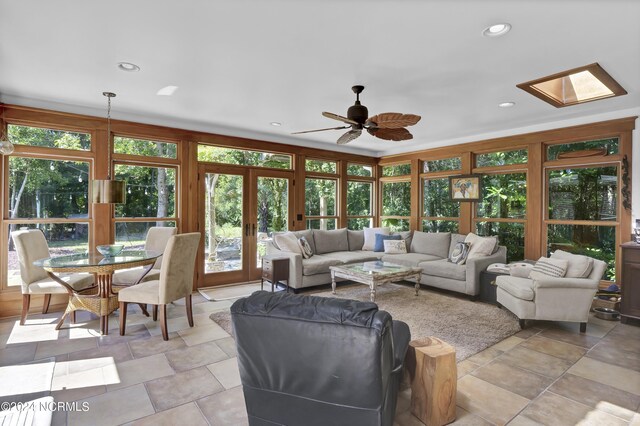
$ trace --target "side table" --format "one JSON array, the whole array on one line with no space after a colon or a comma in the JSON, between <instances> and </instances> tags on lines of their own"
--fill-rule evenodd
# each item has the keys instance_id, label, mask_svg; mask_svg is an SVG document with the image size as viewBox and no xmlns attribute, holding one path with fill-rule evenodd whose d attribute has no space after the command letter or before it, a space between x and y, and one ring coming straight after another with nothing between
<instances>
[{"instance_id":1,"label":"side table","mask_svg":"<svg viewBox=\"0 0 640 426\"><path fill-rule=\"evenodd\" d=\"M289 258L266 255L262 259L261 291L263 287L265 279L271 283L271 291L274 292L274 284L277 288L277 284L281 281L286 281L286 291L289 292Z\"/></svg>"},{"instance_id":2,"label":"side table","mask_svg":"<svg viewBox=\"0 0 640 426\"><path fill-rule=\"evenodd\" d=\"M479 300L483 302L498 305L497 301L496 290L497 289L496 282L496 278L501 275L509 275L495 272L490 272L485 270L480 272L480 289Z\"/></svg>"}]
</instances>

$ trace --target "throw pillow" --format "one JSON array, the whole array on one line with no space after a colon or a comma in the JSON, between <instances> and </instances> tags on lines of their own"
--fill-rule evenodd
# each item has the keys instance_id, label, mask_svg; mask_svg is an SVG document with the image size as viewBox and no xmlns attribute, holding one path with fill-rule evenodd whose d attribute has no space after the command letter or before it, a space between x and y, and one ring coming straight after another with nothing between
<instances>
[{"instance_id":1,"label":"throw pillow","mask_svg":"<svg viewBox=\"0 0 640 426\"><path fill-rule=\"evenodd\" d=\"M387 240L402 240L401 236L399 235L391 235L379 234L375 234L375 237L374 252L384 252L384 241Z\"/></svg>"},{"instance_id":2,"label":"throw pillow","mask_svg":"<svg viewBox=\"0 0 640 426\"><path fill-rule=\"evenodd\" d=\"M469 233L465 238L465 242L470 243L470 249L466 260L488 256L492 254L497 244L497 238L492 236L488 237L481 237L473 233Z\"/></svg>"},{"instance_id":3,"label":"throw pillow","mask_svg":"<svg viewBox=\"0 0 640 426\"><path fill-rule=\"evenodd\" d=\"M448 261L457 264L464 264L466 260L469 253L470 248L470 244L465 242L458 242L455 246L449 257Z\"/></svg>"},{"instance_id":4,"label":"throw pillow","mask_svg":"<svg viewBox=\"0 0 640 426\"><path fill-rule=\"evenodd\" d=\"M301 254L301 250L298 244L298 240L294 234L288 231L287 233L275 235L274 239L278 248L283 251L296 253Z\"/></svg>"},{"instance_id":5,"label":"throw pillow","mask_svg":"<svg viewBox=\"0 0 640 426\"><path fill-rule=\"evenodd\" d=\"M407 246L405 240L387 239L383 241L384 247L384 254L407 254Z\"/></svg>"},{"instance_id":6,"label":"throw pillow","mask_svg":"<svg viewBox=\"0 0 640 426\"><path fill-rule=\"evenodd\" d=\"M529 278L530 273L534 266L535 265L524 263L515 263L510 265L510 275L516 277L525 278Z\"/></svg>"},{"instance_id":7,"label":"throw pillow","mask_svg":"<svg viewBox=\"0 0 640 426\"><path fill-rule=\"evenodd\" d=\"M575 254L561 250L556 250L549 258L567 260L568 262L566 277L575 278L588 278L593 268L593 259L587 256Z\"/></svg>"},{"instance_id":8,"label":"throw pillow","mask_svg":"<svg viewBox=\"0 0 640 426\"><path fill-rule=\"evenodd\" d=\"M300 237L298 240L298 244L302 254L303 258L308 259L312 257L313 256L313 252L309 243L305 237Z\"/></svg>"},{"instance_id":9,"label":"throw pillow","mask_svg":"<svg viewBox=\"0 0 640 426\"><path fill-rule=\"evenodd\" d=\"M560 278L565 276L568 264L567 260L541 257L536 263L529 274L529 278L536 280L540 280L552 278Z\"/></svg>"},{"instance_id":10,"label":"throw pillow","mask_svg":"<svg viewBox=\"0 0 640 426\"><path fill-rule=\"evenodd\" d=\"M376 228L364 228L364 243L361 250L369 251L373 251L375 246L375 234L381 234L388 235L390 232L390 228L386 227L380 227Z\"/></svg>"}]
</instances>

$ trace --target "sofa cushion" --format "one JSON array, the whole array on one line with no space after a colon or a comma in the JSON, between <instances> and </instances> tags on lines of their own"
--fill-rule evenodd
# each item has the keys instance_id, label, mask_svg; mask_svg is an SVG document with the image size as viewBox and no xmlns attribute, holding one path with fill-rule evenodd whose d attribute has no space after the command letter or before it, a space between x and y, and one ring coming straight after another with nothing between
<instances>
[{"instance_id":1,"label":"sofa cushion","mask_svg":"<svg viewBox=\"0 0 640 426\"><path fill-rule=\"evenodd\" d=\"M321 254L338 251L348 251L349 249L347 232L346 228L335 230L314 230L313 233L315 245L315 253Z\"/></svg>"},{"instance_id":2,"label":"sofa cushion","mask_svg":"<svg viewBox=\"0 0 640 426\"><path fill-rule=\"evenodd\" d=\"M377 234L376 233L375 238L374 252L384 252L384 241L387 240L400 240L402 239L400 235L393 235Z\"/></svg>"},{"instance_id":3,"label":"sofa cushion","mask_svg":"<svg viewBox=\"0 0 640 426\"><path fill-rule=\"evenodd\" d=\"M349 249L350 251L361 250L364 244L364 231L360 230L359 231L353 230L348 230L347 232Z\"/></svg>"},{"instance_id":4,"label":"sofa cushion","mask_svg":"<svg viewBox=\"0 0 640 426\"><path fill-rule=\"evenodd\" d=\"M451 236L451 240L449 250L449 255L448 257L450 258L452 253L455 248L457 243L465 241L466 235L456 233L452 233Z\"/></svg>"},{"instance_id":5,"label":"sofa cushion","mask_svg":"<svg viewBox=\"0 0 640 426\"><path fill-rule=\"evenodd\" d=\"M414 231L411 246L411 252L425 254L439 257L440 258L448 258L451 238L451 233L447 232L439 233L426 233L428 232Z\"/></svg>"},{"instance_id":6,"label":"sofa cushion","mask_svg":"<svg viewBox=\"0 0 640 426\"><path fill-rule=\"evenodd\" d=\"M481 237L473 233L469 233L465 238L465 242L467 242L471 244L467 259L471 259L488 256L492 254L498 244L497 237L493 236Z\"/></svg>"},{"instance_id":7,"label":"sofa cushion","mask_svg":"<svg viewBox=\"0 0 640 426\"><path fill-rule=\"evenodd\" d=\"M501 275L496 278L496 285L508 293L517 298L531 301L534 299L533 280L527 278L523 278L506 275Z\"/></svg>"},{"instance_id":8,"label":"sofa cushion","mask_svg":"<svg viewBox=\"0 0 640 426\"><path fill-rule=\"evenodd\" d=\"M301 250L296 237L292 232L285 232L287 233L278 234L274 236L274 241L276 245L279 249L283 251L296 253L301 255Z\"/></svg>"},{"instance_id":9,"label":"sofa cushion","mask_svg":"<svg viewBox=\"0 0 640 426\"><path fill-rule=\"evenodd\" d=\"M334 266L339 265L344 263L342 260L335 259L321 255L315 255L308 259L302 259L303 275L308 276L330 272L330 266Z\"/></svg>"},{"instance_id":10,"label":"sofa cushion","mask_svg":"<svg viewBox=\"0 0 640 426\"><path fill-rule=\"evenodd\" d=\"M440 260L440 258L436 256L426 254L416 253L407 253L405 254L385 254L382 258L383 261L397 264L405 266L416 267L422 262Z\"/></svg>"},{"instance_id":11,"label":"sofa cushion","mask_svg":"<svg viewBox=\"0 0 640 426\"><path fill-rule=\"evenodd\" d=\"M551 256L552 259L558 259L567 260L568 263L565 277L572 278L588 278L593 268L593 259L586 256L573 254L562 250L556 250Z\"/></svg>"},{"instance_id":12,"label":"sofa cushion","mask_svg":"<svg viewBox=\"0 0 640 426\"><path fill-rule=\"evenodd\" d=\"M405 241L406 245L407 252L409 252L411 247L413 231L400 231L398 232L391 232L390 235L400 235L403 241Z\"/></svg>"},{"instance_id":13,"label":"sofa cushion","mask_svg":"<svg viewBox=\"0 0 640 426\"><path fill-rule=\"evenodd\" d=\"M450 262L446 259L442 260L427 262L423 262L418 265L423 268L423 274L445 278L453 279L462 281L466 280L466 266Z\"/></svg>"},{"instance_id":14,"label":"sofa cushion","mask_svg":"<svg viewBox=\"0 0 640 426\"><path fill-rule=\"evenodd\" d=\"M383 253L376 253L368 251L342 251L322 254L323 258L324 257L333 259L341 261L343 263L350 263L370 261L374 261L379 259Z\"/></svg>"},{"instance_id":15,"label":"sofa cushion","mask_svg":"<svg viewBox=\"0 0 640 426\"><path fill-rule=\"evenodd\" d=\"M298 238L305 237L311 248L313 253L317 253L314 241L313 231L311 230L303 230L301 231L294 231L295 236Z\"/></svg>"},{"instance_id":16,"label":"sofa cushion","mask_svg":"<svg viewBox=\"0 0 640 426\"><path fill-rule=\"evenodd\" d=\"M388 235L390 232L390 228L386 227L379 227L377 228L364 228L364 243L362 249L363 250L373 251L375 244L375 234L381 234Z\"/></svg>"}]
</instances>

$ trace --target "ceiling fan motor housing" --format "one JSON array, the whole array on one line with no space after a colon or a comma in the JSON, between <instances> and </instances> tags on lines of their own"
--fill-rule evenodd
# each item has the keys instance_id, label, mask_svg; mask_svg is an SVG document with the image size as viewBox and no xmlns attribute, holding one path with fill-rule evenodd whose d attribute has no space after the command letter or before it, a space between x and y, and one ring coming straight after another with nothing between
<instances>
[{"instance_id":1,"label":"ceiling fan motor housing","mask_svg":"<svg viewBox=\"0 0 640 426\"><path fill-rule=\"evenodd\" d=\"M366 106L363 105L362 106L358 100L355 105L351 106L348 110L347 117L352 120L355 121L361 125L364 125L368 117L368 110Z\"/></svg>"}]
</instances>

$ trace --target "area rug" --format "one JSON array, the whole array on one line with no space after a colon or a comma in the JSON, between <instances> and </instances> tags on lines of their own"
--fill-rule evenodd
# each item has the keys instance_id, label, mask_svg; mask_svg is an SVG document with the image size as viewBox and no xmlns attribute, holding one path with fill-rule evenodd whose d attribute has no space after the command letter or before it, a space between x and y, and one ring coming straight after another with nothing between
<instances>
[{"instance_id":1,"label":"area rug","mask_svg":"<svg viewBox=\"0 0 640 426\"><path fill-rule=\"evenodd\" d=\"M438 292L421 289L416 298L413 286L398 284L386 284L378 288L376 295L376 302L381 310L389 312L394 319L404 321L410 326L412 340L432 336L438 337L455 347L458 362L520 331L517 318L507 310L491 305L479 302L472 302L464 298L452 296ZM312 294L316 296L346 298L369 302L369 288L363 285L354 284L347 286L339 286L335 296L329 291ZM229 310L215 312L209 317L232 335Z\"/></svg>"}]
</instances>

